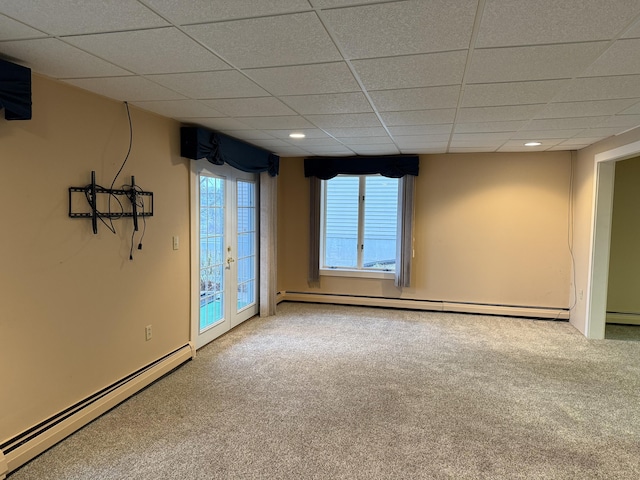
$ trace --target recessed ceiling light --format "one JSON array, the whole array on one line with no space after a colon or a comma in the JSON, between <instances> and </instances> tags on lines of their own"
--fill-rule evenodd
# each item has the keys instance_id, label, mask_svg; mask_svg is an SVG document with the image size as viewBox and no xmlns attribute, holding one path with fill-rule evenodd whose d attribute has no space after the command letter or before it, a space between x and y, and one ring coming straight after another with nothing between
<instances>
[{"instance_id":1,"label":"recessed ceiling light","mask_svg":"<svg viewBox=\"0 0 640 480\"><path fill-rule=\"evenodd\" d=\"M531 147L543 145L542 144L541 142L533 141L532 142L528 142L523 145L530 147Z\"/></svg>"},{"instance_id":2,"label":"recessed ceiling light","mask_svg":"<svg viewBox=\"0 0 640 480\"><path fill-rule=\"evenodd\" d=\"M290 138L299 139L304 138L307 136L303 133L290 133L289 136Z\"/></svg>"}]
</instances>

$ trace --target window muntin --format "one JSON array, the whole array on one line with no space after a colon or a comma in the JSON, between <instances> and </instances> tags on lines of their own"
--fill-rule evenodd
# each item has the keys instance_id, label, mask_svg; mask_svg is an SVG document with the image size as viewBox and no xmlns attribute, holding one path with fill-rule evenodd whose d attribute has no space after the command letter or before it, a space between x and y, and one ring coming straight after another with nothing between
<instances>
[{"instance_id":1,"label":"window muntin","mask_svg":"<svg viewBox=\"0 0 640 480\"><path fill-rule=\"evenodd\" d=\"M326 270L351 270L389 272L395 271L398 204L398 179L374 175L353 176L349 175L340 175L322 182L323 193L322 198L322 251L320 268Z\"/></svg>"}]
</instances>

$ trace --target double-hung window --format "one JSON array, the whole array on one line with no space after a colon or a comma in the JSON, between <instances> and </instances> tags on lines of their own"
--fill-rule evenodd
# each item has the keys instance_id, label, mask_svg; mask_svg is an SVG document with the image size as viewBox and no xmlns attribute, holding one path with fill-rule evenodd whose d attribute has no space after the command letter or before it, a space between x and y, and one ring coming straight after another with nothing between
<instances>
[{"instance_id":1,"label":"double-hung window","mask_svg":"<svg viewBox=\"0 0 640 480\"><path fill-rule=\"evenodd\" d=\"M320 273L324 275L349 275L393 278L396 266L396 250L398 234L398 199L399 179L386 177L379 175L339 175L331 179L322 181L321 204Z\"/></svg>"}]
</instances>

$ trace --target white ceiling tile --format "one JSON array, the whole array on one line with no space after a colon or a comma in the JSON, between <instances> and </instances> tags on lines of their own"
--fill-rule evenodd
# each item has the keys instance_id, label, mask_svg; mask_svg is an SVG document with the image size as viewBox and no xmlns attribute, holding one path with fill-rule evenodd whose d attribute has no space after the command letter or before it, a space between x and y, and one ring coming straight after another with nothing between
<instances>
[{"instance_id":1,"label":"white ceiling tile","mask_svg":"<svg viewBox=\"0 0 640 480\"><path fill-rule=\"evenodd\" d=\"M562 143L563 139L543 139L541 141L542 145L535 147L527 147L533 149L544 149ZM504 143L504 147L522 147L524 144L522 140L510 140Z\"/></svg>"},{"instance_id":2,"label":"white ceiling tile","mask_svg":"<svg viewBox=\"0 0 640 480\"><path fill-rule=\"evenodd\" d=\"M354 151L346 147L317 146L311 146L305 149L314 155L321 156L350 156L354 155Z\"/></svg>"},{"instance_id":3,"label":"white ceiling tile","mask_svg":"<svg viewBox=\"0 0 640 480\"><path fill-rule=\"evenodd\" d=\"M186 118L182 119L178 119L188 123L192 123L207 127L214 130L223 132L245 130L253 130L253 128L245 123L233 118Z\"/></svg>"},{"instance_id":4,"label":"white ceiling tile","mask_svg":"<svg viewBox=\"0 0 640 480\"><path fill-rule=\"evenodd\" d=\"M131 102L135 105L143 109L165 116L172 118L180 117L184 118L195 117L224 117L224 114L194 100L167 100L165 101L153 101Z\"/></svg>"},{"instance_id":5,"label":"white ceiling tile","mask_svg":"<svg viewBox=\"0 0 640 480\"><path fill-rule=\"evenodd\" d=\"M586 43L505 48L476 49L473 54L470 67L467 76L467 83L486 83L552 79L571 78L577 76L591 63L596 59L606 46L607 42Z\"/></svg>"},{"instance_id":6,"label":"white ceiling tile","mask_svg":"<svg viewBox=\"0 0 640 480\"><path fill-rule=\"evenodd\" d=\"M491 122L513 120L527 120L533 117L536 113L542 109L544 105L540 104L538 105L500 106L490 107L477 107L463 108L459 110L457 120L462 123Z\"/></svg>"},{"instance_id":7,"label":"white ceiling tile","mask_svg":"<svg viewBox=\"0 0 640 480\"><path fill-rule=\"evenodd\" d=\"M512 140L523 140L534 141L540 139L557 139L570 138L578 134L584 130L580 128L575 129L534 130L525 130L514 133L511 137Z\"/></svg>"},{"instance_id":8,"label":"white ceiling tile","mask_svg":"<svg viewBox=\"0 0 640 480\"><path fill-rule=\"evenodd\" d=\"M389 127L390 133L394 136L428 135L429 134L450 134L454 124L437 124L435 125L423 125L401 126Z\"/></svg>"},{"instance_id":9,"label":"white ceiling tile","mask_svg":"<svg viewBox=\"0 0 640 480\"><path fill-rule=\"evenodd\" d=\"M243 117L241 120L248 125L254 128L263 130L274 129L296 129L313 128L314 126L301 116L272 116L270 117Z\"/></svg>"},{"instance_id":10,"label":"white ceiling tile","mask_svg":"<svg viewBox=\"0 0 640 480\"><path fill-rule=\"evenodd\" d=\"M620 40L616 42L584 72L580 76L608 76L617 75L640 74L640 55L637 54L640 49L640 39L631 39L627 40Z\"/></svg>"},{"instance_id":11,"label":"white ceiling tile","mask_svg":"<svg viewBox=\"0 0 640 480\"><path fill-rule=\"evenodd\" d=\"M65 37L66 41L86 51L118 65L133 72L142 74L163 73L171 73L228 69L228 65L206 49L175 28L166 28Z\"/></svg>"},{"instance_id":12,"label":"white ceiling tile","mask_svg":"<svg viewBox=\"0 0 640 480\"><path fill-rule=\"evenodd\" d=\"M480 84L466 85L462 104L463 107L514 105L545 103L551 100L560 91L568 85L569 80L547 80L543 81L533 81L502 83Z\"/></svg>"},{"instance_id":13,"label":"white ceiling tile","mask_svg":"<svg viewBox=\"0 0 640 480\"><path fill-rule=\"evenodd\" d=\"M486 153L495 152L497 148L491 147L453 147L453 146L448 149L448 153Z\"/></svg>"},{"instance_id":14,"label":"white ceiling tile","mask_svg":"<svg viewBox=\"0 0 640 480\"><path fill-rule=\"evenodd\" d=\"M460 86L441 86L439 87L431 87L407 89L374 91L369 92L376 108L381 112L438 109L456 108L460 91Z\"/></svg>"},{"instance_id":15,"label":"white ceiling tile","mask_svg":"<svg viewBox=\"0 0 640 480\"><path fill-rule=\"evenodd\" d=\"M640 75L627 75L625 76L591 77L585 78L579 78L572 81L566 91L554 100L560 102L612 99L621 98L640 98Z\"/></svg>"},{"instance_id":16,"label":"white ceiling tile","mask_svg":"<svg viewBox=\"0 0 640 480\"><path fill-rule=\"evenodd\" d=\"M456 109L437 109L435 110L407 111L401 112L384 112L380 114L383 121L387 126L404 126L417 125L444 124L453 123L456 113Z\"/></svg>"},{"instance_id":17,"label":"white ceiling tile","mask_svg":"<svg viewBox=\"0 0 640 480\"><path fill-rule=\"evenodd\" d=\"M640 114L640 102L637 103L621 112L621 114L625 115L629 114L630 115L636 114Z\"/></svg>"},{"instance_id":18,"label":"white ceiling tile","mask_svg":"<svg viewBox=\"0 0 640 480\"><path fill-rule=\"evenodd\" d=\"M168 23L136 0L49 0L45 1L35 0L3 1L1 7L3 13L33 27L53 35L68 35L155 27L167 25Z\"/></svg>"},{"instance_id":19,"label":"white ceiling tile","mask_svg":"<svg viewBox=\"0 0 640 480\"><path fill-rule=\"evenodd\" d=\"M525 147L521 144L516 143L514 144L504 145L495 151L502 152L524 152L522 151L531 152L538 152L550 150L552 148L554 148L554 146L547 145L543 145L535 147ZM569 147L565 147L560 150L566 150L570 149Z\"/></svg>"},{"instance_id":20,"label":"white ceiling tile","mask_svg":"<svg viewBox=\"0 0 640 480\"><path fill-rule=\"evenodd\" d=\"M605 138L600 136L596 137L577 137L566 140L560 143L560 145L567 146L576 146L581 147L595 143Z\"/></svg>"},{"instance_id":21,"label":"white ceiling tile","mask_svg":"<svg viewBox=\"0 0 640 480\"><path fill-rule=\"evenodd\" d=\"M86 90L115 99L134 102L139 101L164 100L173 100L185 98L179 94L154 83L142 77L130 76L128 77L81 78L65 80L66 82Z\"/></svg>"},{"instance_id":22,"label":"white ceiling tile","mask_svg":"<svg viewBox=\"0 0 640 480\"><path fill-rule=\"evenodd\" d=\"M191 98L204 99L270 96L264 90L237 71L232 70L224 71L205 72L150 75L148 78Z\"/></svg>"},{"instance_id":23,"label":"white ceiling tile","mask_svg":"<svg viewBox=\"0 0 640 480\"><path fill-rule=\"evenodd\" d=\"M640 3L633 1L618 1L608 2L600 0L537 0L533 2L525 0L487 0L484 8L482 20L476 44L481 47L490 46L525 45L578 42L612 39L626 26L630 19L640 13Z\"/></svg>"},{"instance_id":24,"label":"white ceiling tile","mask_svg":"<svg viewBox=\"0 0 640 480\"><path fill-rule=\"evenodd\" d=\"M226 130L225 133L232 137L248 141L259 139L270 139L275 138L264 131L258 130Z\"/></svg>"},{"instance_id":25,"label":"white ceiling tile","mask_svg":"<svg viewBox=\"0 0 640 480\"><path fill-rule=\"evenodd\" d=\"M200 23L224 20L272 15L309 10L310 6L307 0L262 0L258 1L252 0L189 0L188 7L182 2L171 0L145 0L147 4L157 12L178 24Z\"/></svg>"},{"instance_id":26,"label":"white ceiling tile","mask_svg":"<svg viewBox=\"0 0 640 480\"><path fill-rule=\"evenodd\" d=\"M3 15L0 15L0 40L13 40L46 36L46 35L39 31Z\"/></svg>"},{"instance_id":27,"label":"white ceiling tile","mask_svg":"<svg viewBox=\"0 0 640 480\"><path fill-rule=\"evenodd\" d=\"M300 148L291 146L285 147L279 147L274 149L274 153L282 157L305 157L310 155L310 152L304 150Z\"/></svg>"},{"instance_id":28,"label":"white ceiling tile","mask_svg":"<svg viewBox=\"0 0 640 480\"><path fill-rule=\"evenodd\" d=\"M239 68L249 68L273 66L292 65L300 63L337 61L343 59L315 13L310 12L296 14L231 21L185 27L186 32L209 47L227 61Z\"/></svg>"},{"instance_id":29,"label":"white ceiling tile","mask_svg":"<svg viewBox=\"0 0 640 480\"><path fill-rule=\"evenodd\" d=\"M204 100L203 103L227 115L235 117L266 116L297 115L296 113L275 97L257 97L255 98L242 98L226 99Z\"/></svg>"},{"instance_id":30,"label":"white ceiling tile","mask_svg":"<svg viewBox=\"0 0 640 480\"><path fill-rule=\"evenodd\" d=\"M637 102L637 99L621 99L619 100L608 100L554 103L549 104L536 115L536 118L564 118L590 116L613 115L622 111L631 105Z\"/></svg>"},{"instance_id":31,"label":"white ceiling tile","mask_svg":"<svg viewBox=\"0 0 640 480\"><path fill-rule=\"evenodd\" d=\"M388 136L373 137L369 136L363 137L353 137L341 139L342 143L349 146L360 145L370 145L372 146L386 144L393 144L392 139Z\"/></svg>"},{"instance_id":32,"label":"white ceiling tile","mask_svg":"<svg viewBox=\"0 0 640 480\"><path fill-rule=\"evenodd\" d=\"M360 114L342 114L320 115L307 115L306 118L316 126L323 129L334 128L363 127L377 127L381 125L376 115L372 113L362 113Z\"/></svg>"},{"instance_id":33,"label":"white ceiling tile","mask_svg":"<svg viewBox=\"0 0 640 480\"><path fill-rule=\"evenodd\" d=\"M71 78L109 76L128 75L129 72L54 38L1 42L0 47L3 55L7 55L13 58L16 62L31 68L36 72L55 78Z\"/></svg>"},{"instance_id":34,"label":"white ceiling tile","mask_svg":"<svg viewBox=\"0 0 640 480\"><path fill-rule=\"evenodd\" d=\"M358 5L374 3L380 3L380 0L309 0L311 4L315 7L320 8L331 8Z\"/></svg>"},{"instance_id":35,"label":"white ceiling tile","mask_svg":"<svg viewBox=\"0 0 640 480\"><path fill-rule=\"evenodd\" d=\"M342 148L344 146L342 142L340 142L333 138L327 136L324 138L311 138L293 139L289 138L288 141L289 144L305 149L309 147L326 146L330 146Z\"/></svg>"},{"instance_id":36,"label":"white ceiling tile","mask_svg":"<svg viewBox=\"0 0 640 480\"><path fill-rule=\"evenodd\" d=\"M435 141L437 140L430 141L426 139L421 140L423 141L410 141L406 142L396 141L396 142L403 153L408 149L410 149L414 152L421 151L424 149L431 150L446 150L448 145L448 141Z\"/></svg>"},{"instance_id":37,"label":"white ceiling tile","mask_svg":"<svg viewBox=\"0 0 640 480\"><path fill-rule=\"evenodd\" d=\"M393 143L388 145L354 145L350 147L357 155L395 155L400 153L400 150Z\"/></svg>"},{"instance_id":38,"label":"white ceiling tile","mask_svg":"<svg viewBox=\"0 0 640 480\"><path fill-rule=\"evenodd\" d=\"M539 119L530 121L521 131L538 130L561 130L582 129L586 128L597 127L610 117L605 116L600 116L596 117L581 117L571 118L549 119Z\"/></svg>"},{"instance_id":39,"label":"white ceiling tile","mask_svg":"<svg viewBox=\"0 0 640 480\"><path fill-rule=\"evenodd\" d=\"M615 115L617 116L612 116L603 121L602 123L596 126L604 128L609 127L624 127L623 129L640 125L640 115Z\"/></svg>"},{"instance_id":40,"label":"white ceiling tile","mask_svg":"<svg viewBox=\"0 0 640 480\"><path fill-rule=\"evenodd\" d=\"M359 92L343 93L313 95L295 96L281 96L281 100L287 104L297 112L302 115L311 114L328 114L351 113L364 113L373 111L369 102L363 93Z\"/></svg>"},{"instance_id":41,"label":"white ceiling tile","mask_svg":"<svg viewBox=\"0 0 640 480\"><path fill-rule=\"evenodd\" d=\"M277 96L353 92L361 91L347 64L343 62L336 63L307 65L246 70L245 73L268 91Z\"/></svg>"},{"instance_id":42,"label":"white ceiling tile","mask_svg":"<svg viewBox=\"0 0 640 480\"><path fill-rule=\"evenodd\" d=\"M324 129L328 134L333 136L337 138L347 138L357 136L368 136L377 137L387 135L386 130L382 127L344 127L342 128L328 128Z\"/></svg>"},{"instance_id":43,"label":"white ceiling tile","mask_svg":"<svg viewBox=\"0 0 640 480\"><path fill-rule=\"evenodd\" d=\"M397 55L468 49L476 10L476 3L465 0L430 0L428 1L410 1L386 3L323 11L322 16L348 58L370 58Z\"/></svg>"},{"instance_id":44,"label":"white ceiling tile","mask_svg":"<svg viewBox=\"0 0 640 480\"><path fill-rule=\"evenodd\" d=\"M511 132L516 131L526 124L526 121L522 120L518 121L492 121L473 123L457 123L455 129L455 133L481 133L504 132Z\"/></svg>"},{"instance_id":45,"label":"white ceiling tile","mask_svg":"<svg viewBox=\"0 0 640 480\"><path fill-rule=\"evenodd\" d=\"M508 140L511 136L513 132L501 132L497 133L455 133L452 138L452 142L464 142L487 141L493 143L498 142L502 142Z\"/></svg>"},{"instance_id":46,"label":"white ceiling tile","mask_svg":"<svg viewBox=\"0 0 640 480\"><path fill-rule=\"evenodd\" d=\"M405 148L401 148L401 153L406 155L425 154L442 154L447 152L448 144L443 144L441 145L431 145L425 146L419 149L411 147Z\"/></svg>"},{"instance_id":47,"label":"white ceiling tile","mask_svg":"<svg viewBox=\"0 0 640 480\"><path fill-rule=\"evenodd\" d=\"M316 138L330 138L325 132L319 129L314 128L306 129L296 129L296 133L305 133L305 139ZM292 133L291 129L278 130L267 129L263 130L270 135L276 138L282 138L286 139L290 138L288 134Z\"/></svg>"},{"instance_id":48,"label":"white ceiling tile","mask_svg":"<svg viewBox=\"0 0 640 480\"><path fill-rule=\"evenodd\" d=\"M579 146L574 146L572 147L564 145L559 145L548 148L544 151L560 151L579 150L589 145Z\"/></svg>"},{"instance_id":49,"label":"white ceiling tile","mask_svg":"<svg viewBox=\"0 0 640 480\"><path fill-rule=\"evenodd\" d=\"M352 63L364 86L370 90L383 90L405 88L433 86L461 84L467 56L467 50L462 51L393 57L359 60L354 60Z\"/></svg>"},{"instance_id":50,"label":"white ceiling tile","mask_svg":"<svg viewBox=\"0 0 640 480\"><path fill-rule=\"evenodd\" d=\"M640 38L640 19L638 19L634 24L628 31L623 34L621 38Z\"/></svg>"},{"instance_id":51,"label":"white ceiling tile","mask_svg":"<svg viewBox=\"0 0 640 480\"><path fill-rule=\"evenodd\" d=\"M290 147L291 145L283 140L279 139L272 138L270 139L254 139L252 142L254 145L270 150L281 147Z\"/></svg>"},{"instance_id":52,"label":"white ceiling tile","mask_svg":"<svg viewBox=\"0 0 640 480\"><path fill-rule=\"evenodd\" d=\"M599 128L593 128L582 130L579 134L579 136L590 137L599 137L603 138L620 133L621 129L620 127L601 127L603 128L597 127Z\"/></svg>"},{"instance_id":53,"label":"white ceiling tile","mask_svg":"<svg viewBox=\"0 0 640 480\"><path fill-rule=\"evenodd\" d=\"M502 146L505 142L500 141L481 139L482 140L466 141L461 140L457 141L453 141L449 144L451 148L478 148L482 147L490 149L496 150Z\"/></svg>"},{"instance_id":54,"label":"white ceiling tile","mask_svg":"<svg viewBox=\"0 0 640 480\"><path fill-rule=\"evenodd\" d=\"M425 135L399 136L393 136L396 143L402 147L417 145L430 144L435 142L440 143L448 142L450 138L450 134L429 134Z\"/></svg>"}]
</instances>

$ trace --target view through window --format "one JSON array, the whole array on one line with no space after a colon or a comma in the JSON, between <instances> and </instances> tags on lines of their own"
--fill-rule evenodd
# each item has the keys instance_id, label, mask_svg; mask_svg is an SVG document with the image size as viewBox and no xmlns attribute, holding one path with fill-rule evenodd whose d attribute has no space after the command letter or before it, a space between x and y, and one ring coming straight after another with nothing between
<instances>
[{"instance_id":1,"label":"view through window","mask_svg":"<svg viewBox=\"0 0 640 480\"><path fill-rule=\"evenodd\" d=\"M398 205L398 179L385 177L378 175L339 175L329 180L323 181L323 253L320 268L329 269L395 271Z\"/></svg>"}]
</instances>

